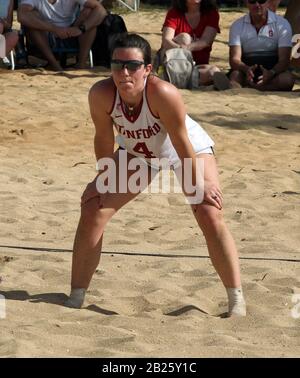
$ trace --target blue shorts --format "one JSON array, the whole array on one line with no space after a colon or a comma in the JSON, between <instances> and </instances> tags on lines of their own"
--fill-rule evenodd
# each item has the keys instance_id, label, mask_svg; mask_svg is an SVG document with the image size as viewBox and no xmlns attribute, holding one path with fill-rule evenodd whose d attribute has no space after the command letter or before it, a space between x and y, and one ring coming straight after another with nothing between
<instances>
[{"instance_id":1,"label":"blue shorts","mask_svg":"<svg viewBox=\"0 0 300 378\"><path fill-rule=\"evenodd\" d=\"M55 51L64 50L68 50L76 52L78 50L79 46L78 37L74 37L63 39L56 37L53 33L49 32L48 35L48 40L51 50Z\"/></svg>"}]
</instances>

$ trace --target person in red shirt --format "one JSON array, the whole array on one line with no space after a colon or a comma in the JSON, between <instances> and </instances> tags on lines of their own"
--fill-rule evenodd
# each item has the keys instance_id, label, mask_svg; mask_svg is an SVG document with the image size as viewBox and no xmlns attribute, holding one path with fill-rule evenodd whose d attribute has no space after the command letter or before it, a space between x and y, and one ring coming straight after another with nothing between
<instances>
[{"instance_id":1,"label":"person in red shirt","mask_svg":"<svg viewBox=\"0 0 300 378\"><path fill-rule=\"evenodd\" d=\"M200 75L199 80L199 85L212 85L214 73L221 70L217 67L209 64L210 54L213 42L217 33L220 33L219 22L219 14L216 6L214 0L173 0L173 5L167 14L163 25L162 34L162 52L168 49L181 47L190 50L197 65L200 65L199 70Z\"/></svg>"}]
</instances>

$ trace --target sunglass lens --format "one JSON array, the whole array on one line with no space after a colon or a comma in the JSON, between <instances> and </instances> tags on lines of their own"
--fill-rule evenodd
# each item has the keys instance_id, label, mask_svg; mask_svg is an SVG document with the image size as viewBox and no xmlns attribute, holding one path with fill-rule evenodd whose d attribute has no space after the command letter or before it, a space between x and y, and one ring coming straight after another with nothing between
<instances>
[{"instance_id":1,"label":"sunglass lens","mask_svg":"<svg viewBox=\"0 0 300 378\"><path fill-rule=\"evenodd\" d=\"M127 67L129 71L136 71L141 65L140 63L134 62L130 62L126 64L126 68Z\"/></svg>"},{"instance_id":2,"label":"sunglass lens","mask_svg":"<svg viewBox=\"0 0 300 378\"><path fill-rule=\"evenodd\" d=\"M119 71L117 70L122 70L123 66L123 64L121 63L115 62L111 62L111 69L114 70Z\"/></svg>"}]
</instances>

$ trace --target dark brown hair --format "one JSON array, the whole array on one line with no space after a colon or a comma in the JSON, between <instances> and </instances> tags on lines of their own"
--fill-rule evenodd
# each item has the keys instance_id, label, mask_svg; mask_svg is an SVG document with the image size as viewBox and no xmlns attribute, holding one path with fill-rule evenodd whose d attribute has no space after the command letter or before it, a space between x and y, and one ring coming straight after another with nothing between
<instances>
[{"instance_id":1,"label":"dark brown hair","mask_svg":"<svg viewBox=\"0 0 300 378\"><path fill-rule=\"evenodd\" d=\"M205 13L210 11L212 10L216 10L217 8L217 6L215 0L202 0L200 4L199 3L200 11L201 13ZM172 3L173 8L174 8L183 13L187 13L187 9L186 0L173 0Z\"/></svg>"},{"instance_id":2,"label":"dark brown hair","mask_svg":"<svg viewBox=\"0 0 300 378\"><path fill-rule=\"evenodd\" d=\"M126 33L122 33L120 34L116 34L116 35L112 42L111 47L111 56L112 56L115 49L120 48L136 48L140 50L142 52L145 65L147 65L151 63L151 47L148 41L144 39L144 38L137 34L131 33L132 34Z\"/></svg>"}]
</instances>

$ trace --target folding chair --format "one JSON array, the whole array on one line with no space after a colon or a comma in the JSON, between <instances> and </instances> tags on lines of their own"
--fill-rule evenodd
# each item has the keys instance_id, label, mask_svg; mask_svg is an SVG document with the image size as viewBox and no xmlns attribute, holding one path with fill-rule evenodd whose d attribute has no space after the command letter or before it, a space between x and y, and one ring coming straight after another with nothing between
<instances>
[{"instance_id":1,"label":"folding chair","mask_svg":"<svg viewBox=\"0 0 300 378\"><path fill-rule=\"evenodd\" d=\"M29 61L29 56L35 57L44 61L44 57L37 47L28 41L26 37L26 33L22 26L19 36L19 43L22 47L22 53L17 52L17 57L25 59L28 66L32 66ZM79 50L79 46L65 46L62 40L57 39L57 43L51 49L53 53L56 57L62 67L67 67L67 62L68 56L78 56ZM94 68L92 49L89 52L89 63L91 68Z\"/></svg>"},{"instance_id":2,"label":"folding chair","mask_svg":"<svg viewBox=\"0 0 300 378\"><path fill-rule=\"evenodd\" d=\"M137 12L139 8L140 2L140 0L118 0L118 2L122 4L129 9L135 12Z\"/></svg>"},{"instance_id":3,"label":"folding chair","mask_svg":"<svg viewBox=\"0 0 300 378\"><path fill-rule=\"evenodd\" d=\"M11 70L15 70L15 63L14 54L12 50L10 53L10 60L6 55L3 59L3 63L6 65L10 66Z\"/></svg>"},{"instance_id":4,"label":"folding chair","mask_svg":"<svg viewBox=\"0 0 300 378\"><path fill-rule=\"evenodd\" d=\"M65 67L66 65L68 55L72 55L77 57L79 52L79 46L68 46L68 43L65 44L64 41L57 38L54 42L51 48L52 51L59 61L62 67ZM34 45L27 41L25 28L21 24L21 29L19 35L19 39L24 48L25 54L25 58L28 65L30 65L28 59L29 55L37 57L43 59L43 57L39 51ZM89 63L91 68L94 67L92 50L90 48L89 55ZM80 6L78 6L78 15L80 11Z\"/></svg>"},{"instance_id":5,"label":"folding chair","mask_svg":"<svg viewBox=\"0 0 300 378\"><path fill-rule=\"evenodd\" d=\"M60 63L62 67L65 67L66 65L68 55L72 55L77 57L77 56L79 52L79 46L65 46L64 41L62 40L57 39L54 47L52 47L52 52L57 56ZM90 67L93 68L93 56L92 51L90 48L89 55L89 59Z\"/></svg>"}]
</instances>

